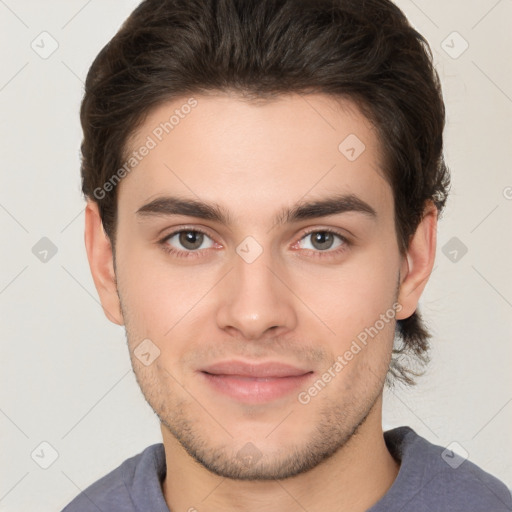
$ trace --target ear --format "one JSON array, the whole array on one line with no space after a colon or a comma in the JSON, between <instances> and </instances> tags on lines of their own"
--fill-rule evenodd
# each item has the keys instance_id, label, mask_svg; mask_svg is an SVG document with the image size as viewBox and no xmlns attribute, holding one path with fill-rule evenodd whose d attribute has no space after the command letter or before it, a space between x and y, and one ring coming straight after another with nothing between
<instances>
[{"instance_id":1,"label":"ear","mask_svg":"<svg viewBox=\"0 0 512 512\"><path fill-rule=\"evenodd\" d=\"M399 320L408 318L415 312L417 308L420 297L428 281L434 264L436 249L438 211L434 204L429 200L424 211L422 219L415 232L411 240L407 253L402 262L400 273L400 285L398 298L398 302L402 305L402 310L395 316Z\"/></svg>"},{"instance_id":2,"label":"ear","mask_svg":"<svg viewBox=\"0 0 512 512\"><path fill-rule=\"evenodd\" d=\"M122 316L119 299L117 292L117 284L114 270L112 249L110 241L104 230L97 203L89 200L85 210L85 243L89 264L94 282L96 288L105 314L110 321L119 325L124 325L124 321Z\"/></svg>"}]
</instances>

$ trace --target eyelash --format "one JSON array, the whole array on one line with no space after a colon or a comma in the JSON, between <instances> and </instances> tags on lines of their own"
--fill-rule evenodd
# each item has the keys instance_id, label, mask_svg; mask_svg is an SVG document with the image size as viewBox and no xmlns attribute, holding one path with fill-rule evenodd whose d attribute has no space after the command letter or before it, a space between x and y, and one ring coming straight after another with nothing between
<instances>
[{"instance_id":1,"label":"eyelash","mask_svg":"<svg viewBox=\"0 0 512 512\"><path fill-rule=\"evenodd\" d=\"M172 247L167 243L169 239L178 234L184 232L188 232L201 233L211 238L209 234L202 230L197 228L182 228L167 235L162 239L158 241L158 243L166 253L181 258L200 257L200 252L208 249L189 251L181 251ZM344 244L334 250L318 251L314 251L310 249L306 249L306 251L312 251L315 257L325 258L326 257L336 256L346 251L352 244L347 238L337 231L329 228L317 229L319 228L306 231L299 240L303 240L307 236L313 233L330 233L339 237ZM324 256L323 254L328 254L328 256Z\"/></svg>"}]
</instances>

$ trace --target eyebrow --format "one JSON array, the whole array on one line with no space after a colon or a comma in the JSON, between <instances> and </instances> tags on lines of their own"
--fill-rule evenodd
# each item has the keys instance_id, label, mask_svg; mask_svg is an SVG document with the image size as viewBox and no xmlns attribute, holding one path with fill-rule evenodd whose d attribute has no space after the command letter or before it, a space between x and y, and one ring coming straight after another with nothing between
<instances>
[{"instance_id":1,"label":"eyebrow","mask_svg":"<svg viewBox=\"0 0 512 512\"><path fill-rule=\"evenodd\" d=\"M340 194L304 203L298 203L291 208L285 208L274 217L273 221L276 225L293 223L302 220L307 220L350 212L362 214L375 221L377 217L377 211L365 201L353 194ZM164 196L155 199L139 208L136 212L137 217L163 217L175 215L189 216L217 222L224 225L233 225L233 217L228 210L217 204L199 201L192 199L169 196Z\"/></svg>"}]
</instances>

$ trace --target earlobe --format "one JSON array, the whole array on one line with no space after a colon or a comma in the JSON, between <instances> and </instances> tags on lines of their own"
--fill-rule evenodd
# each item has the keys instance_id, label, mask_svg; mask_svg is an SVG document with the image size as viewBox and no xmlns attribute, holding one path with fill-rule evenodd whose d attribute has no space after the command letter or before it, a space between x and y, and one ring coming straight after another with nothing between
<instances>
[{"instance_id":1,"label":"earlobe","mask_svg":"<svg viewBox=\"0 0 512 512\"><path fill-rule=\"evenodd\" d=\"M85 231L84 236L87 255L94 283L100 298L101 304L105 314L110 321L118 325L124 325L117 290L116 278L114 269L112 249L110 241L103 228L99 212L97 203L89 200L86 207L85 214Z\"/></svg>"},{"instance_id":2,"label":"earlobe","mask_svg":"<svg viewBox=\"0 0 512 512\"><path fill-rule=\"evenodd\" d=\"M430 276L434 264L436 248L437 222L437 207L430 201L424 211L423 217L414 234L410 242L408 250L401 267L401 283L399 288L398 301L402 306L400 313L396 315L397 320L409 318L416 310L421 296Z\"/></svg>"}]
</instances>

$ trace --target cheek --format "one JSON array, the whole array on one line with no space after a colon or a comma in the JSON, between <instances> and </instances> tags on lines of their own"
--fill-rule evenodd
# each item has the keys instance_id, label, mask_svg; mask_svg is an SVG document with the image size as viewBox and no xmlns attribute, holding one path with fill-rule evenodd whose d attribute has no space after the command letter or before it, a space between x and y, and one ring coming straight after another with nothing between
<instances>
[{"instance_id":1,"label":"cheek","mask_svg":"<svg viewBox=\"0 0 512 512\"><path fill-rule=\"evenodd\" d=\"M372 323L394 303L398 274L397 262L392 257L385 254L368 251L356 254L350 259L338 266L326 267L307 272L305 270L295 277L302 291L304 300L322 318L340 335L347 332L347 326L356 326L365 327L368 323ZM336 324L340 329L333 328Z\"/></svg>"},{"instance_id":2,"label":"cheek","mask_svg":"<svg viewBox=\"0 0 512 512\"><path fill-rule=\"evenodd\" d=\"M207 321L211 321L213 312L208 305L208 298L223 272L210 266L177 265L166 261L166 254L160 255L153 251L142 250L132 252L124 258L119 270L119 289L124 309L126 329L132 350L141 339L148 338L157 345L160 351L159 363L172 370L177 376L182 374L178 363L184 354L193 350L193 340L205 338L205 326Z\"/></svg>"}]
</instances>

